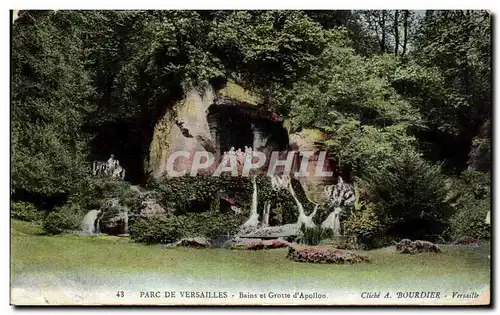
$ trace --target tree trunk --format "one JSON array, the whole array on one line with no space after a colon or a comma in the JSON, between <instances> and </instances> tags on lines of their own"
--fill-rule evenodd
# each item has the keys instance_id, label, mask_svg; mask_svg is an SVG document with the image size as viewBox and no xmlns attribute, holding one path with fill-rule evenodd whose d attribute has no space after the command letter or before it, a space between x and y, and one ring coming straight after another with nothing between
<instances>
[{"instance_id":1,"label":"tree trunk","mask_svg":"<svg viewBox=\"0 0 500 315\"><path fill-rule=\"evenodd\" d=\"M385 28L386 20L386 11L384 10L382 10L381 21L380 20L381 34L381 52L383 53L385 52L386 44L386 32Z\"/></svg>"},{"instance_id":2,"label":"tree trunk","mask_svg":"<svg viewBox=\"0 0 500 315\"><path fill-rule=\"evenodd\" d=\"M407 45L408 39L408 24L409 14L409 10L404 10L404 35L403 48L402 55L404 56L406 52Z\"/></svg>"},{"instance_id":3,"label":"tree trunk","mask_svg":"<svg viewBox=\"0 0 500 315\"><path fill-rule=\"evenodd\" d=\"M395 45L395 49L394 52L396 56L398 54L399 44L399 23L398 19L399 15L399 10L395 10L394 13L394 23L393 25L394 27Z\"/></svg>"}]
</instances>

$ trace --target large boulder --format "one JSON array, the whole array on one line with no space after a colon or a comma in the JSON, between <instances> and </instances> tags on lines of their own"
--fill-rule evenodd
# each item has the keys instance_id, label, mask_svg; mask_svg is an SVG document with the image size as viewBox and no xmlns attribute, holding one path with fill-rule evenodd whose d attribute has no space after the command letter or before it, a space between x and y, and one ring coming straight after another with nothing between
<instances>
[{"instance_id":1,"label":"large boulder","mask_svg":"<svg viewBox=\"0 0 500 315\"><path fill-rule=\"evenodd\" d=\"M107 200L106 200L100 209L102 211L102 215L99 219L99 230L104 233L112 235L127 234L128 232L128 218L129 208L120 204L119 198L112 198Z\"/></svg>"},{"instance_id":2,"label":"large boulder","mask_svg":"<svg viewBox=\"0 0 500 315\"><path fill-rule=\"evenodd\" d=\"M142 207L140 212L140 216L149 218L152 217L162 217L169 213L166 209L161 206L155 199L145 199L142 203Z\"/></svg>"},{"instance_id":3,"label":"large boulder","mask_svg":"<svg viewBox=\"0 0 500 315\"><path fill-rule=\"evenodd\" d=\"M441 251L437 245L432 243L428 241L424 241L420 240L412 241L408 239L404 239L397 243L395 247L397 252L404 254L415 254L425 252L429 252L440 253Z\"/></svg>"},{"instance_id":4,"label":"large boulder","mask_svg":"<svg viewBox=\"0 0 500 315\"><path fill-rule=\"evenodd\" d=\"M316 170L322 145L327 138L324 133L316 129L303 129L302 131L290 134L290 146L299 152L300 157L297 157L297 161L293 171L298 171L300 167L300 160L307 154L309 161L307 171L311 176L302 176L297 178L299 181L308 199L314 202L320 204L327 201L327 197L325 193L325 187L334 184L336 176L326 177L313 176ZM327 156L322 169L325 172L332 172L336 175L340 174L336 168L335 164L331 158Z\"/></svg>"}]
</instances>

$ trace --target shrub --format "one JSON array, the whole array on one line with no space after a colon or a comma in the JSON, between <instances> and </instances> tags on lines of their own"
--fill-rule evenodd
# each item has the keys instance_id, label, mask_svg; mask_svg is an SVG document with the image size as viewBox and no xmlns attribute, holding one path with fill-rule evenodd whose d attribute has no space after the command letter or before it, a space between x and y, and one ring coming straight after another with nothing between
<instances>
[{"instance_id":1,"label":"shrub","mask_svg":"<svg viewBox=\"0 0 500 315\"><path fill-rule=\"evenodd\" d=\"M448 192L445 179L441 172L440 167L431 165L415 153L405 153L392 164L380 169L372 169L367 177L358 181L364 193L365 199L373 205L374 212L386 232L395 227L393 234L404 233L404 236L411 236L416 233L431 234L441 234L445 228L452 211L451 205L447 201ZM421 222L418 224L406 224L411 222ZM430 223L423 227L422 222Z\"/></svg>"},{"instance_id":2,"label":"shrub","mask_svg":"<svg viewBox=\"0 0 500 315\"><path fill-rule=\"evenodd\" d=\"M99 178L91 177L82 182L78 187L73 190L68 198L68 203L78 205L83 209L93 209L100 208L104 201L117 197L122 205L130 207L131 209L139 206L140 202L138 193L130 188L130 184L119 179L106 177Z\"/></svg>"},{"instance_id":3,"label":"shrub","mask_svg":"<svg viewBox=\"0 0 500 315\"><path fill-rule=\"evenodd\" d=\"M36 208L32 203L26 202L11 202L10 214L12 218L30 222L42 220L44 213Z\"/></svg>"},{"instance_id":4,"label":"shrub","mask_svg":"<svg viewBox=\"0 0 500 315\"><path fill-rule=\"evenodd\" d=\"M288 253L287 258L298 262L319 263L350 264L371 262L368 257L356 254L352 252L343 250L335 249L334 250L326 249L315 248L297 249L290 247Z\"/></svg>"},{"instance_id":5,"label":"shrub","mask_svg":"<svg viewBox=\"0 0 500 315\"><path fill-rule=\"evenodd\" d=\"M186 215L158 218L147 218L139 219L130 226L130 231L132 239L141 242L149 244L158 243L167 243L175 241L183 237L192 237L201 236L213 238L219 235L233 234L245 218L240 215L224 214L209 211L211 212L195 213Z\"/></svg>"},{"instance_id":6,"label":"shrub","mask_svg":"<svg viewBox=\"0 0 500 315\"><path fill-rule=\"evenodd\" d=\"M135 241L147 244L155 244L160 243L164 244L173 242L183 237L183 231L185 227L185 221L183 217L165 217L161 218L143 218L136 221L130 228L130 236Z\"/></svg>"},{"instance_id":7,"label":"shrub","mask_svg":"<svg viewBox=\"0 0 500 315\"><path fill-rule=\"evenodd\" d=\"M213 238L219 235L233 234L245 220L245 214L235 215L230 213L224 214L214 211L208 211L208 212L189 214L186 217L186 224L184 228L186 236L204 236L209 238Z\"/></svg>"},{"instance_id":8,"label":"shrub","mask_svg":"<svg viewBox=\"0 0 500 315\"><path fill-rule=\"evenodd\" d=\"M317 227L306 228L303 224L300 229L301 233L301 234L298 239L299 244L312 245L317 245L324 239L331 236L331 232L330 231L319 226Z\"/></svg>"},{"instance_id":9,"label":"shrub","mask_svg":"<svg viewBox=\"0 0 500 315\"><path fill-rule=\"evenodd\" d=\"M69 232L74 231L80 229L81 221L83 217L81 209L77 206L73 205L66 205L52 212L46 216L43 222L43 229L46 234L51 235L55 235Z\"/></svg>"},{"instance_id":10,"label":"shrub","mask_svg":"<svg viewBox=\"0 0 500 315\"><path fill-rule=\"evenodd\" d=\"M289 245L291 244L287 242L282 240L276 239L274 240L255 240L245 241L243 245L244 245L244 249L249 250L250 250L273 249L287 247L291 246Z\"/></svg>"},{"instance_id":11,"label":"shrub","mask_svg":"<svg viewBox=\"0 0 500 315\"><path fill-rule=\"evenodd\" d=\"M361 245L366 249L370 249L375 248L379 246L377 239L380 235L382 230L381 224L372 207L369 205L361 209L353 211L350 215L344 222L344 231L346 235L352 236L356 237L357 242Z\"/></svg>"},{"instance_id":12,"label":"shrub","mask_svg":"<svg viewBox=\"0 0 500 315\"><path fill-rule=\"evenodd\" d=\"M453 180L450 184L453 188L448 197L456 210L450 220L450 233L452 238L455 239L462 237L468 237L480 239L486 239L490 237L490 225L485 222L486 215L491 209L491 175L488 173L482 173L474 171L464 171L458 179Z\"/></svg>"},{"instance_id":13,"label":"shrub","mask_svg":"<svg viewBox=\"0 0 500 315\"><path fill-rule=\"evenodd\" d=\"M452 238L469 237L479 239L486 239L490 238L491 226L485 222L485 217L491 206L489 199L485 199L481 200L474 200L465 205L454 214L450 220L450 229Z\"/></svg>"}]
</instances>

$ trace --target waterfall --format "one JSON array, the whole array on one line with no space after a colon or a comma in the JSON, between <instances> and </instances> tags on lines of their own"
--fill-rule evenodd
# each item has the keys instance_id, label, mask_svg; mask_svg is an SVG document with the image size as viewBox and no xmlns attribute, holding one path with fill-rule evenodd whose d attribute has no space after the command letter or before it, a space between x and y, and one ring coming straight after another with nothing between
<instances>
[{"instance_id":1,"label":"waterfall","mask_svg":"<svg viewBox=\"0 0 500 315\"><path fill-rule=\"evenodd\" d=\"M266 201L264 207L263 218L262 222L262 226L269 226L269 221L270 213L271 203L270 201Z\"/></svg>"},{"instance_id":2,"label":"waterfall","mask_svg":"<svg viewBox=\"0 0 500 315\"><path fill-rule=\"evenodd\" d=\"M81 227L84 234L95 234L97 230L98 232L98 226L96 229L96 223L98 223L98 217L101 212L101 210L90 210L84 217L82 221Z\"/></svg>"},{"instance_id":3,"label":"waterfall","mask_svg":"<svg viewBox=\"0 0 500 315\"><path fill-rule=\"evenodd\" d=\"M248 220L244 223L242 227L247 228L247 227L251 227L253 228L258 226L259 222L259 216L257 210L258 201L257 194L258 194L256 180L255 175L252 180L253 182L253 188L252 203L250 216Z\"/></svg>"},{"instance_id":4,"label":"waterfall","mask_svg":"<svg viewBox=\"0 0 500 315\"><path fill-rule=\"evenodd\" d=\"M336 236L341 236L341 230L339 216L342 209L338 207L336 207L328 216L325 220L320 226L324 229L329 229L333 230L333 235Z\"/></svg>"},{"instance_id":5,"label":"waterfall","mask_svg":"<svg viewBox=\"0 0 500 315\"><path fill-rule=\"evenodd\" d=\"M128 218L128 213L125 212L123 215L124 225L124 234L128 234L129 233Z\"/></svg>"}]
</instances>

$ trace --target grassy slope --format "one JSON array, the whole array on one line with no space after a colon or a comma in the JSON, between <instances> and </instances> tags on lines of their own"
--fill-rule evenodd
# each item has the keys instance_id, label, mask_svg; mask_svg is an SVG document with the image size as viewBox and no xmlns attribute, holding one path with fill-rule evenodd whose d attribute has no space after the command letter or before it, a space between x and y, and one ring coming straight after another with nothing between
<instances>
[{"instance_id":1,"label":"grassy slope","mask_svg":"<svg viewBox=\"0 0 500 315\"><path fill-rule=\"evenodd\" d=\"M19 273L38 272L62 272L76 270L100 271L112 273L131 272L158 272L163 274L186 275L193 278L229 278L242 280L270 281L311 279L315 281L346 288L359 287L367 288L388 287L404 287L422 290L427 285L429 289L447 286L453 290L466 289L476 285L483 286L489 283L489 263L487 248L444 247L442 254L401 255L381 250L370 251L365 254L373 258L373 263L356 265L329 265L296 263L285 259L287 251L283 249L262 251L234 251L223 249L190 249L186 248L166 249L159 246L148 246L136 244L125 238L111 237L81 237L73 235L59 236L40 236L41 229L34 224L12 220L11 225L12 244L11 259L12 277Z\"/></svg>"}]
</instances>

